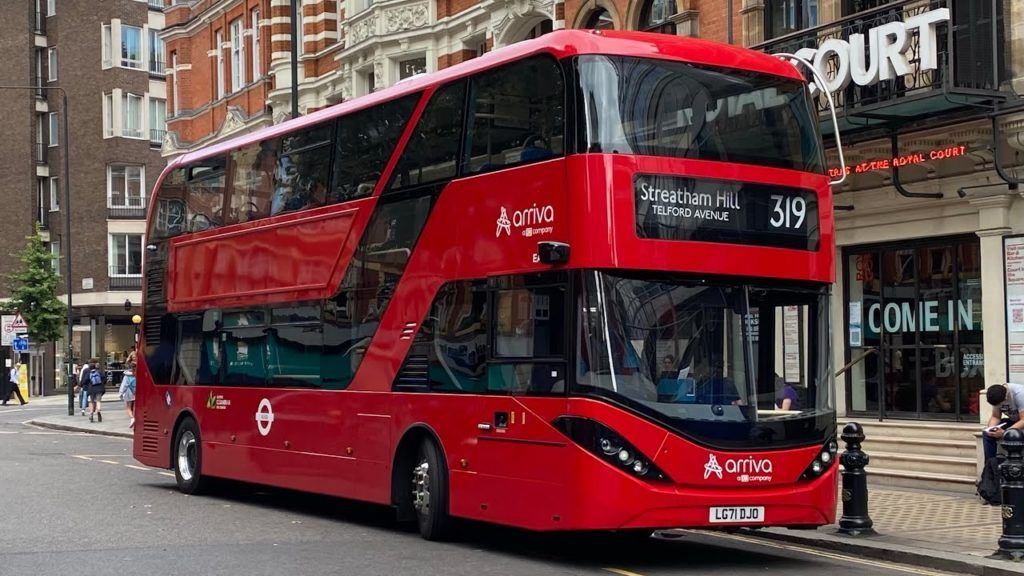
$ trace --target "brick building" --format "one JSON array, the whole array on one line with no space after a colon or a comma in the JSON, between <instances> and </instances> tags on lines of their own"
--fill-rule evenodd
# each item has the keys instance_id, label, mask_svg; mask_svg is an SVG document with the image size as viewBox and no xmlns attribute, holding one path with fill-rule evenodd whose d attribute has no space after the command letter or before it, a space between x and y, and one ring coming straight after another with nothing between
<instances>
[{"instance_id":1,"label":"brick building","mask_svg":"<svg viewBox=\"0 0 1024 576\"><path fill-rule=\"evenodd\" d=\"M299 53L299 106L300 114L365 94L419 73L434 71L477 56L490 50L561 28L606 28L656 31L729 41L727 6L732 5L733 40L741 39L742 1L697 0L300 0L299 25L303 41ZM164 37L169 57L168 137L163 154L176 155L289 117L291 106L291 12L289 0L169 0Z\"/></svg>"},{"instance_id":2,"label":"brick building","mask_svg":"<svg viewBox=\"0 0 1024 576\"><path fill-rule=\"evenodd\" d=\"M139 310L141 279L142 242L147 194L165 163L159 152L164 136L165 87L162 42L157 35L165 18L156 0L109 0L101 3L58 0L23 0L0 21L0 36L5 56L0 64L0 86L32 89L2 89L9 108L0 123L5 139L5 160L0 168L0 186L6 218L0 230L0 243L8 254L19 250L36 221L40 224L53 253L61 256L59 271L63 277L69 241L73 272L74 338L75 359L97 355L110 368L116 368L135 339L130 317ZM54 389L66 344L33 350L33 393L42 381L47 391ZM70 151L72 238L64 237L64 223L69 214L64 198L63 158ZM46 88L63 88L68 98L70 140L64 136L60 92ZM20 266L15 257L0 258L0 277Z\"/></svg>"}]
</instances>

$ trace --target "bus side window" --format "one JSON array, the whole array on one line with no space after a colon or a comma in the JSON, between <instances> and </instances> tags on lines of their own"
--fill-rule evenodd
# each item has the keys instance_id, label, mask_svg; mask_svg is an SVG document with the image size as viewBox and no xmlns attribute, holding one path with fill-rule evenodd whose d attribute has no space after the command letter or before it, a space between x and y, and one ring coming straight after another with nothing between
<instances>
[{"instance_id":1,"label":"bus side window","mask_svg":"<svg viewBox=\"0 0 1024 576\"><path fill-rule=\"evenodd\" d=\"M224 312L223 318L223 329L221 339L225 367L224 374L224 383L229 385L262 386L266 384L267 376L267 332L266 313L262 310Z\"/></svg>"},{"instance_id":2,"label":"bus side window","mask_svg":"<svg viewBox=\"0 0 1024 576\"><path fill-rule=\"evenodd\" d=\"M300 210L323 205L326 199L327 189L329 181L332 145L331 141L333 130L332 124L318 127L282 137L281 151L277 160L277 167L274 177L274 191L271 202L271 215Z\"/></svg>"},{"instance_id":3,"label":"bus side window","mask_svg":"<svg viewBox=\"0 0 1024 576\"><path fill-rule=\"evenodd\" d=\"M271 386L321 387L321 354L323 347L323 328L321 320L321 308L319 303L305 303L282 308L276 308L271 311L271 326L268 332L268 372Z\"/></svg>"},{"instance_id":4,"label":"bus side window","mask_svg":"<svg viewBox=\"0 0 1024 576\"><path fill-rule=\"evenodd\" d=\"M334 183L328 202L342 202L371 195L389 160L393 154L403 131L421 95L414 94L342 117L338 122L335 155Z\"/></svg>"},{"instance_id":5,"label":"bus side window","mask_svg":"<svg viewBox=\"0 0 1024 576\"><path fill-rule=\"evenodd\" d=\"M230 194L228 223L242 223L266 217L270 214L270 201L273 190L273 181L277 163L277 156L280 145L279 139L273 139L256 143L231 153L232 187Z\"/></svg>"},{"instance_id":6,"label":"bus side window","mask_svg":"<svg viewBox=\"0 0 1024 576\"><path fill-rule=\"evenodd\" d=\"M426 106L397 164L388 189L394 191L424 184L449 180L456 177L462 127L466 81L457 81L437 89Z\"/></svg>"},{"instance_id":7,"label":"bus side window","mask_svg":"<svg viewBox=\"0 0 1024 576\"><path fill-rule=\"evenodd\" d=\"M508 286L495 293L494 355L488 367L487 390L493 393L528 394L562 394L566 391L565 354L566 327L565 306L565 290L560 286L531 286L524 281L524 277L518 276L507 279Z\"/></svg>"},{"instance_id":8,"label":"bus side window","mask_svg":"<svg viewBox=\"0 0 1024 576\"><path fill-rule=\"evenodd\" d=\"M187 197L185 184L186 178L186 168L178 168L166 175L157 194L156 215L152 222L149 232L146 237L153 242L176 236L186 231L186 201Z\"/></svg>"},{"instance_id":9,"label":"bus side window","mask_svg":"<svg viewBox=\"0 0 1024 576\"><path fill-rule=\"evenodd\" d=\"M187 232L198 232L224 225L223 210L225 179L225 157L218 156L201 160L189 167L189 175L187 187L188 199Z\"/></svg>"},{"instance_id":10,"label":"bus side window","mask_svg":"<svg viewBox=\"0 0 1024 576\"><path fill-rule=\"evenodd\" d=\"M467 173L485 172L511 166L544 160L562 155L564 151L564 83L558 63L550 56L541 56L514 63L474 78L470 107L471 120L467 142Z\"/></svg>"}]
</instances>

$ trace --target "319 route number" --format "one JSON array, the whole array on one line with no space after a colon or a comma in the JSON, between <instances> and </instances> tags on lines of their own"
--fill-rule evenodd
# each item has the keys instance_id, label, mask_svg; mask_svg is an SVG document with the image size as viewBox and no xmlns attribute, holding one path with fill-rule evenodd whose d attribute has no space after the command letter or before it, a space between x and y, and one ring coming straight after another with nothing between
<instances>
[{"instance_id":1,"label":"319 route number","mask_svg":"<svg viewBox=\"0 0 1024 576\"><path fill-rule=\"evenodd\" d=\"M771 218L769 222L773 228L799 229L805 221L806 213L806 201L801 196L788 196L772 194L769 199L773 203Z\"/></svg>"}]
</instances>

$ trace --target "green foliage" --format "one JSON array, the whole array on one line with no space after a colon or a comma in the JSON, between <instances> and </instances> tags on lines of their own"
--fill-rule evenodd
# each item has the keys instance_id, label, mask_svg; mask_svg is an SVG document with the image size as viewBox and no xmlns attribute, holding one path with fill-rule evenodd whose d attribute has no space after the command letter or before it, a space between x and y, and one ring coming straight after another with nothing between
<instances>
[{"instance_id":1,"label":"green foliage","mask_svg":"<svg viewBox=\"0 0 1024 576\"><path fill-rule=\"evenodd\" d=\"M17 256L22 264L18 271L8 276L10 283L11 299L5 308L10 311L19 311L29 326L28 335L31 343L39 344L55 341L62 336L65 319L66 306L56 296L56 291L61 279L53 269L53 256L41 237L38 222L32 236L27 237L27 243L24 248Z\"/></svg>"}]
</instances>

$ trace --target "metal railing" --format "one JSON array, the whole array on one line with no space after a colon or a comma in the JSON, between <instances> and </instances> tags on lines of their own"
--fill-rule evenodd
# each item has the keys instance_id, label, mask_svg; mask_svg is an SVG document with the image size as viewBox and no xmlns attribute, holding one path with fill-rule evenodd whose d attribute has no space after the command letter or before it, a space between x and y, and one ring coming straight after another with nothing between
<instances>
[{"instance_id":1,"label":"metal railing","mask_svg":"<svg viewBox=\"0 0 1024 576\"><path fill-rule=\"evenodd\" d=\"M35 163L40 164L46 164L48 160L48 146L42 141L40 140L35 142L34 147L34 159Z\"/></svg>"},{"instance_id":2,"label":"metal railing","mask_svg":"<svg viewBox=\"0 0 1024 576\"><path fill-rule=\"evenodd\" d=\"M148 0L148 7L163 10L164 6L164 0Z\"/></svg>"},{"instance_id":3,"label":"metal railing","mask_svg":"<svg viewBox=\"0 0 1024 576\"><path fill-rule=\"evenodd\" d=\"M164 138L166 134L166 130L160 129L150 129L150 142L154 144L158 144L162 145Z\"/></svg>"},{"instance_id":4,"label":"metal railing","mask_svg":"<svg viewBox=\"0 0 1024 576\"><path fill-rule=\"evenodd\" d=\"M151 74L162 75L166 75L166 66L164 61L158 60L150 59L149 64L149 71Z\"/></svg>"},{"instance_id":5,"label":"metal railing","mask_svg":"<svg viewBox=\"0 0 1024 576\"><path fill-rule=\"evenodd\" d=\"M108 217L112 219L144 219L146 215L146 203L145 198L138 196L125 196L124 194L116 193L108 196Z\"/></svg>"},{"instance_id":6,"label":"metal railing","mask_svg":"<svg viewBox=\"0 0 1024 576\"><path fill-rule=\"evenodd\" d=\"M908 34L908 44L904 53L910 65L911 73L865 86L851 84L833 94L837 109L872 106L927 92L953 88L964 90L997 90L997 74L992 66L983 70L976 66L964 66L957 59L956 48L967 48L972 43L991 48L992 38L997 32L997 27L991 22L960 22L955 25L950 21L935 24L935 51L937 65L936 69L921 69L922 48L919 34ZM873 29L894 22L904 22L908 19L938 9L953 9L951 0L903 0L847 16L826 24L784 35L752 47L770 53L795 53L804 48L816 49L828 40L848 41L852 35L864 35L867 44ZM824 61L826 78L835 78L842 65L849 65L849 61L842 62L833 51ZM828 105L824 97L818 97L818 113L828 113Z\"/></svg>"},{"instance_id":7,"label":"metal railing","mask_svg":"<svg viewBox=\"0 0 1024 576\"><path fill-rule=\"evenodd\" d=\"M109 281L111 289L136 289L141 290L142 282L141 266L136 267L132 267L125 265L114 265L110 267Z\"/></svg>"}]
</instances>

